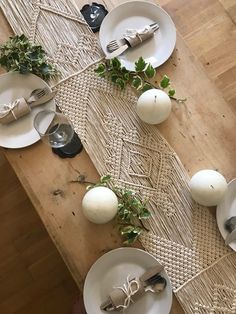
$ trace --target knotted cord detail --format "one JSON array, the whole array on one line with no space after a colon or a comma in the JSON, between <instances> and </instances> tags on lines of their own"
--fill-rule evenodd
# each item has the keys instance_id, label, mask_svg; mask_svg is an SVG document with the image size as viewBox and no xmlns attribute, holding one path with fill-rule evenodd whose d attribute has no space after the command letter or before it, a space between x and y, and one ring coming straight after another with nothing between
<instances>
[{"instance_id":1,"label":"knotted cord detail","mask_svg":"<svg viewBox=\"0 0 236 314\"><path fill-rule=\"evenodd\" d=\"M118 287L112 287L115 289L119 289L123 291L123 292L126 296L125 300L123 305L119 305L115 307L118 308L123 308L123 311L129 307L131 302L134 303L133 299L132 301L132 296L136 294L138 291L140 287L139 282L135 279L129 280L130 275L128 275L126 281L126 283L122 285L124 286ZM133 290L133 285L136 285L136 288L134 289Z\"/></svg>"},{"instance_id":2,"label":"knotted cord detail","mask_svg":"<svg viewBox=\"0 0 236 314\"><path fill-rule=\"evenodd\" d=\"M14 112L14 110L20 103L20 99L17 99L11 103L7 104L0 104L0 118L2 118L6 116L11 112L15 120L17 120L17 118Z\"/></svg>"}]
</instances>

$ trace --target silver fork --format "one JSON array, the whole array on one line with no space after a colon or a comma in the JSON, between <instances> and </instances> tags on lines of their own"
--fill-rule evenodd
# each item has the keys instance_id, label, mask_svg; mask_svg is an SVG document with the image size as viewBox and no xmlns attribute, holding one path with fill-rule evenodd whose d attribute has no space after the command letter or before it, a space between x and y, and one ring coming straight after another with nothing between
<instances>
[{"instance_id":1,"label":"silver fork","mask_svg":"<svg viewBox=\"0 0 236 314\"><path fill-rule=\"evenodd\" d=\"M46 87L44 88L42 88L33 90L30 96L27 100L27 103L30 104L36 101L44 96L50 92L50 90Z\"/></svg>"},{"instance_id":2,"label":"silver fork","mask_svg":"<svg viewBox=\"0 0 236 314\"><path fill-rule=\"evenodd\" d=\"M122 46L126 44L130 47L130 45L128 41L124 38L123 38L116 40L112 40L112 41L108 43L107 47L106 47L109 53L110 53L116 50ZM149 25L151 28L153 32L159 28L159 25L156 23L154 23Z\"/></svg>"},{"instance_id":3,"label":"silver fork","mask_svg":"<svg viewBox=\"0 0 236 314\"><path fill-rule=\"evenodd\" d=\"M107 45L107 49L109 53L110 53L116 50L122 46L126 44L129 46L130 46L128 42L125 38L121 38L123 39L113 40Z\"/></svg>"}]
</instances>

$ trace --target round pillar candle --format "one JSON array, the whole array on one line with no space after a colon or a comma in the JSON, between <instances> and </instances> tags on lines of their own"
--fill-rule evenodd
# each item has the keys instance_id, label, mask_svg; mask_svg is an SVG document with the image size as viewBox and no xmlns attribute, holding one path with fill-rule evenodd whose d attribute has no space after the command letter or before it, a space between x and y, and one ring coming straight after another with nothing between
<instances>
[{"instance_id":1,"label":"round pillar candle","mask_svg":"<svg viewBox=\"0 0 236 314\"><path fill-rule=\"evenodd\" d=\"M205 169L207 170L202 170L198 172L191 178L190 183L190 190L192 197L195 201L201 205L208 206L215 206L219 204L225 193L227 188L227 184L226 179L218 172L213 170L209 170Z\"/></svg>"},{"instance_id":2,"label":"round pillar candle","mask_svg":"<svg viewBox=\"0 0 236 314\"><path fill-rule=\"evenodd\" d=\"M137 104L137 113L140 119L145 122L149 124L158 124L164 121L169 117L171 110L172 104L171 106L171 101L169 97L164 91L157 89L150 89L143 93L139 98Z\"/></svg>"},{"instance_id":3,"label":"round pillar candle","mask_svg":"<svg viewBox=\"0 0 236 314\"><path fill-rule=\"evenodd\" d=\"M118 200L116 194L110 189L106 187L99 186L91 189L86 193L82 201L82 206L83 212L86 218L90 221L97 224L103 224L108 222L114 218L118 210Z\"/></svg>"}]
</instances>

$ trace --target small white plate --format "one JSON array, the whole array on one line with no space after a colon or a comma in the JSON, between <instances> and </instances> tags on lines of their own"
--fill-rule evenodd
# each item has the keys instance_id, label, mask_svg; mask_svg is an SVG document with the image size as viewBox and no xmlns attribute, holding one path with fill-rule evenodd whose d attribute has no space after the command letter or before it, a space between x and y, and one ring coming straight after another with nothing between
<instances>
[{"instance_id":1,"label":"small white plate","mask_svg":"<svg viewBox=\"0 0 236 314\"><path fill-rule=\"evenodd\" d=\"M236 216L236 179L234 179L228 183L228 188L223 198L220 203L217 207L216 211L216 215L218 227L223 238L225 239L228 234L228 233L224 226L226 220L233 216ZM236 250L236 241L232 241L229 245L235 252Z\"/></svg>"},{"instance_id":2,"label":"small white plate","mask_svg":"<svg viewBox=\"0 0 236 314\"><path fill-rule=\"evenodd\" d=\"M142 56L146 62L151 63L153 67L157 67L164 63L171 55L174 49L176 41L176 31L175 26L170 16L159 6L146 1L133 1L129 2L126 2L116 7L111 11L108 14L104 19L101 26L99 36L101 45L105 55L109 55L106 46L112 40L122 38L127 29L139 29L149 24L156 22L158 23L160 27L154 34L154 36L136 47L128 49L121 55L118 57L123 65L129 70L134 70L134 62L138 60Z\"/></svg>"},{"instance_id":3,"label":"small white plate","mask_svg":"<svg viewBox=\"0 0 236 314\"><path fill-rule=\"evenodd\" d=\"M35 115L40 111L44 109L48 109L55 110L56 108L54 100L52 100L45 104L33 108L31 112L18 120L6 125L0 124L0 146L7 148L20 148L28 146L40 140L40 138L36 130L34 129L33 122ZM47 83L37 76L32 74L24 75L18 73L10 72L0 76L0 102L4 104L4 103L8 103L18 98L22 97L27 98L31 93L34 89L47 87L50 88Z\"/></svg>"},{"instance_id":4,"label":"small white plate","mask_svg":"<svg viewBox=\"0 0 236 314\"><path fill-rule=\"evenodd\" d=\"M115 286L122 286L126 281L128 274L130 278L142 275L147 269L156 265L157 261L152 255L142 250L134 248L120 248L110 251L104 255L95 262L89 271L86 278L84 288L84 302L87 314L104 314L105 312L100 309L101 303L105 301L109 293L113 288ZM172 290L170 281L165 271L161 272L167 281L167 285L164 291L159 294L155 294L151 292L147 292L145 296L141 297L136 303L132 305L124 312L128 314L158 314L156 313L167 314L170 312L172 301Z\"/></svg>"}]
</instances>

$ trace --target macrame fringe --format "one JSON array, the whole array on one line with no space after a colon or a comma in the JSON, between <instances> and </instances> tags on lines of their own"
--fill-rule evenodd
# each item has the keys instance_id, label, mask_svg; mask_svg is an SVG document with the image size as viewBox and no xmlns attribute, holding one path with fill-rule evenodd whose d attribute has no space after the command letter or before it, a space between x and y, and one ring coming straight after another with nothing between
<instances>
[{"instance_id":1,"label":"macrame fringe","mask_svg":"<svg viewBox=\"0 0 236 314\"><path fill-rule=\"evenodd\" d=\"M236 313L236 289L235 285L236 279L236 261L234 252L229 254L207 268L206 270L175 292L175 294L186 313L203 314L207 313L212 314L217 313L232 314Z\"/></svg>"}]
</instances>

